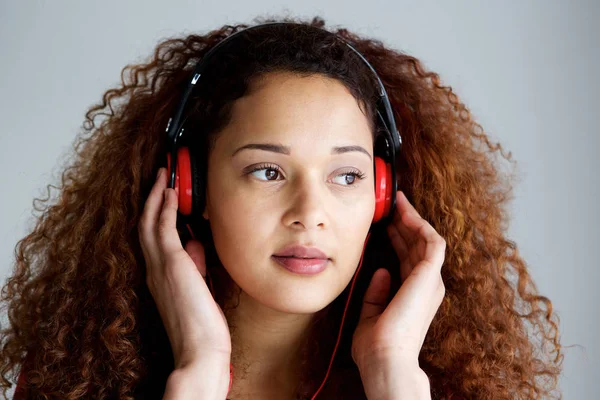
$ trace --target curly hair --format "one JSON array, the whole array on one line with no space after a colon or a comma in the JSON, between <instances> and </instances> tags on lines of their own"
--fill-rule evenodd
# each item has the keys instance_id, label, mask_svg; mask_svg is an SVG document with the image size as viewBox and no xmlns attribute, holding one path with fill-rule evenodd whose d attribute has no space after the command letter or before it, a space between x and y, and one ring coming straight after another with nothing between
<instances>
[{"instance_id":1,"label":"curly hair","mask_svg":"<svg viewBox=\"0 0 600 400\"><path fill-rule=\"evenodd\" d=\"M136 228L165 150L164 130L196 63L218 42L248 25L226 25L207 34L163 39L147 63L128 65L122 70L120 86L106 91L101 102L86 110L84 126L73 146L76 155L62 174L59 195L53 204L48 198L33 200L34 209L41 212L32 231L16 243L14 271L2 288L2 305L7 308L10 326L1 330L2 346L0 365L4 397L18 375L26 399L133 398L161 398L174 362L171 347L155 304L146 284L146 268ZM416 58L385 46L382 42L338 28L332 31L353 45L373 65L387 90L403 143L397 184L420 214L447 242L446 256L441 272L447 293L427 333L418 362L429 378L432 399L478 399L547 398L556 388L562 360L557 318L550 300L539 294L516 244L507 237L508 214L505 205L511 198L513 174L501 173L495 152L514 164L500 144L492 142L456 94ZM367 106L369 119L373 117L373 81L352 52L312 27L324 28L325 22L320 16L308 21L288 17L259 19L259 23L279 21L298 24L294 29L262 31L247 37L205 73L209 84L190 99L189 123L195 131L194 137L206 145L229 119L232 102L246 93L249 80L273 71L287 71L302 75L320 74L337 79ZM322 398L365 399L362 383L350 353L352 334L358 321L362 297L375 270L385 264L392 268L392 296L400 286L399 261L384 231L374 231L368 243L333 367ZM303 352L303 374L297 390L298 399L312 396L325 376L349 288L316 315ZM206 247L207 267L218 285L225 271L217 257L206 227L196 226ZM224 302L217 289L216 301ZM38 209L36 200L47 205Z\"/></svg>"}]
</instances>

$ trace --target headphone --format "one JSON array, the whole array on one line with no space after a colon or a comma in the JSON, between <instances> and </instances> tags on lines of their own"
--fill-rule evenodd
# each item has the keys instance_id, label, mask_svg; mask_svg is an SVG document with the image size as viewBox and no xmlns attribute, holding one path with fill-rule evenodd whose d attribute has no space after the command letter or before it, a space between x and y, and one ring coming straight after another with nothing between
<instances>
[{"instance_id":1,"label":"headphone","mask_svg":"<svg viewBox=\"0 0 600 400\"><path fill-rule=\"evenodd\" d=\"M189 148L178 144L183 135L185 119L182 123L183 112L189 97L209 63L210 58L220 49L245 32L260 29L265 26L282 25L294 26L299 24L292 23L272 22L246 28L232 34L213 47L196 65L186 88L174 114L168 121L166 129L167 161L167 170L169 171L168 188L179 188L178 214L183 218L177 218L180 237L186 235L181 223L186 219L196 220L200 218L204 209L205 193L205 184L201 171L197 166L200 162L195 159ZM392 221L396 203L397 182L396 177L396 168L402 142L400 135L396 127L395 121L387 93L376 71L360 52L338 35L321 28L316 28L333 35L344 43L359 56L372 72L377 81L379 94L376 111L383 128L382 134L384 145L375 151L374 164L375 187L374 192L376 201L372 224L379 223L387 225ZM365 249L371 232L369 231L365 241L360 263L353 279L343 315L337 341L331 359L328 371L320 387L312 398L313 400L323 387L329 373L340 340L343 324L356 278L361 267ZM194 239L194 234L189 224L183 223L190 237ZM230 363L230 390L233 380L233 371ZM207 276L213 293L211 280L207 269Z\"/></svg>"}]
</instances>

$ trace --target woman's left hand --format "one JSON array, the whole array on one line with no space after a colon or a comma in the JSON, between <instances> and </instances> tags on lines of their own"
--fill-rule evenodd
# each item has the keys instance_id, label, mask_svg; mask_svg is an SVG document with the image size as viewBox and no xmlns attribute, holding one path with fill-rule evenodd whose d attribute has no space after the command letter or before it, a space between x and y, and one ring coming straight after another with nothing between
<instances>
[{"instance_id":1,"label":"woman's left hand","mask_svg":"<svg viewBox=\"0 0 600 400\"><path fill-rule=\"evenodd\" d=\"M402 192L397 191L397 207L395 211L393 221L387 228L392 245L400 261L400 272L402 283L397 293L386 307L387 298L390 290L390 273L383 267L375 272L365 295L359 321L352 340L352 357L362 373L373 369L390 368L409 371L419 370L418 357L428 329L445 295L445 288L441 276L441 268L445 258L446 242L427 221L421 217Z\"/></svg>"}]
</instances>

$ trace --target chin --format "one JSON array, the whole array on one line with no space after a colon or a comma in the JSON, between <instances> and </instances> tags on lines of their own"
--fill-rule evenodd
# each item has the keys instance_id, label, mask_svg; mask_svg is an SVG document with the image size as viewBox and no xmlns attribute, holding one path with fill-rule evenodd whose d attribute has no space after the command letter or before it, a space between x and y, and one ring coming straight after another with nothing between
<instances>
[{"instance_id":1,"label":"chin","mask_svg":"<svg viewBox=\"0 0 600 400\"><path fill-rule=\"evenodd\" d=\"M267 307L280 312L291 314L313 314L321 310L331 303L336 298L335 293L328 293L322 289L322 285L331 289L332 285L326 283L319 285L314 282L310 283L301 280L286 278L290 281L274 283L273 288L264 287L257 290L257 296L248 295L252 297L256 301Z\"/></svg>"}]
</instances>

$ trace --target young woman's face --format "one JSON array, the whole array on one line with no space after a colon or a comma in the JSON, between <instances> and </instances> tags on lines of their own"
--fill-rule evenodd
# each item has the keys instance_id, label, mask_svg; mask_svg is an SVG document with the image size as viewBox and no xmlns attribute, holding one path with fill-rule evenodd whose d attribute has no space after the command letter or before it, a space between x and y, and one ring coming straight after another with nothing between
<instances>
[{"instance_id":1,"label":"young woman's face","mask_svg":"<svg viewBox=\"0 0 600 400\"><path fill-rule=\"evenodd\" d=\"M218 256L235 283L248 295L265 306L286 313L313 313L322 309L335 299L348 284L357 268L375 208L373 165L373 141L366 116L361 111L356 100L341 82L322 76L300 77L285 73L272 73L248 95L235 101L231 123L219 134L208 161L207 195L204 216L209 220ZM285 246L294 244L320 248L330 259L324 271L311 275L292 273L279 264L272 256ZM250 143L286 147L286 153L253 148L238 150ZM365 149L335 152L334 148L347 146ZM364 175L362 180L352 173Z\"/></svg>"}]
</instances>

